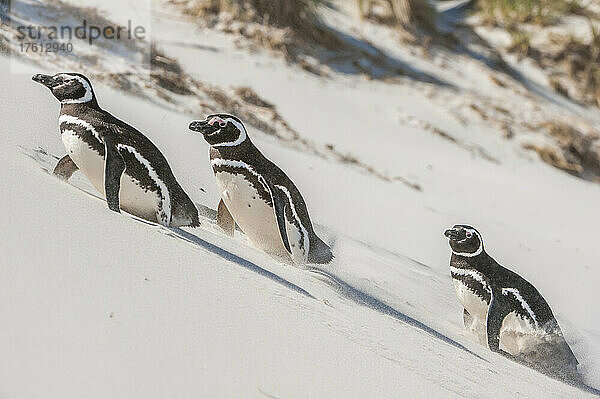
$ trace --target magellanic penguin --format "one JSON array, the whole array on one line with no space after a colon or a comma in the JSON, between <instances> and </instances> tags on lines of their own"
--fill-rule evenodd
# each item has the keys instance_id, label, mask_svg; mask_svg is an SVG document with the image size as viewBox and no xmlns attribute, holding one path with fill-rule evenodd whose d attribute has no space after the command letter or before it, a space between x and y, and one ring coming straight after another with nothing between
<instances>
[{"instance_id":1,"label":"magellanic penguin","mask_svg":"<svg viewBox=\"0 0 600 399\"><path fill-rule=\"evenodd\" d=\"M63 73L52 76L40 74L33 76L33 80L46 86L61 103L59 124L62 140L68 154L60 160L53 173L67 180L78 168L85 175L100 193L104 195L110 209L117 212L121 209L138 217L167 226L199 226L198 212L193 202L178 183L166 159L154 144L139 131L100 108L90 82L85 76L75 73Z\"/></svg>"},{"instance_id":2,"label":"magellanic penguin","mask_svg":"<svg viewBox=\"0 0 600 399\"><path fill-rule=\"evenodd\" d=\"M233 233L233 219L255 246L275 256L291 259L298 264L315 263L324 264L334 259L330 247L315 234L304 199L297 188L287 175L256 148L250 139L244 125L237 117L227 114L212 114L203 121L193 121L188 129L201 133L210 146L210 160L216 179L221 198L218 211L219 224Z\"/></svg>"},{"instance_id":3,"label":"magellanic penguin","mask_svg":"<svg viewBox=\"0 0 600 399\"><path fill-rule=\"evenodd\" d=\"M503 267L485 252L481 234L473 227L466 225L456 225L444 232L452 251L450 263L450 270L457 296L464 309L463 315L465 327L478 334L481 341L492 350L551 375L570 380L579 379L576 369L578 362L566 341L549 305L533 285L517 274Z\"/></svg>"}]
</instances>

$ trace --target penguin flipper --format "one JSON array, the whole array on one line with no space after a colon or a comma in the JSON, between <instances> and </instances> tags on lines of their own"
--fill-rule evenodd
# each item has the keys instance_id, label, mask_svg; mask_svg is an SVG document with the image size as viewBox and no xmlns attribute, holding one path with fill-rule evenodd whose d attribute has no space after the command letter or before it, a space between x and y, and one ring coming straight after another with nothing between
<instances>
[{"instance_id":1,"label":"penguin flipper","mask_svg":"<svg viewBox=\"0 0 600 399\"><path fill-rule=\"evenodd\" d=\"M216 220L219 227L221 227L228 236L233 237L235 229L235 222L233 217L224 203L222 199L221 199L218 204Z\"/></svg>"},{"instance_id":2,"label":"penguin flipper","mask_svg":"<svg viewBox=\"0 0 600 399\"><path fill-rule=\"evenodd\" d=\"M290 256L292 253L287 233L285 217L286 200L284 198L280 189L270 185L269 188L273 205L275 215L278 226L283 243Z\"/></svg>"},{"instance_id":3,"label":"penguin flipper","mask_svg":"<svg viewBox=\"0 0 600 399\"><path fill-rule=\"evenodd\" d=\"M120 204L119 200L120 182L121 176L125 169L125 163L116 146L114 141L108 137L104 137L105 151L104 185L106 198L109 209L120 213Z\"/></svg>"},{"instance_id":4,"label":"penguin flipper","mask_svg":"<svg viewBox=\"0 0 600 399\"><path fill-rule=\"evenodd\" d=\"M510 308L502 298L500 294L492 293L487 313L486 324L487 343L490 350L512 358L511 354L499 348L500 340L500 332L504 318L510 313Z\"/></svg>"},{"instance_id":5,"label":"penguin flipper","mask_svg":"<svg viewBox=\"0 0 600 399\"><path fill-rule=\"evenodd\" d=\"M78 167L70 157L69 155L66 155L60 159L54 169L52 174L56 176L60 179L66 181L79 169Z\"/></svg>"}]
</instances>

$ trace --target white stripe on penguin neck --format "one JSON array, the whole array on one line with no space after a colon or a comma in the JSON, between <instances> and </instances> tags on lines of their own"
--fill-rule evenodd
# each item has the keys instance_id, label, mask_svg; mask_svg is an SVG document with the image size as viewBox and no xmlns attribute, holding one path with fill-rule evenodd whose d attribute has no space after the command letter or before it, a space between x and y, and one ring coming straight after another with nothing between
<instances>
[{"instance_id":1,"label":"white stripe on penguin neck","mask_svg":"<svg viewBox=\"0 0 600 399\"><path fill-rule=\"evenodd\" d=\"M462 252L456 252L452 249L452 253L459 256L468 257L474 257L480 255L483 251L483 240L480 234L475 230L466 228L465 231L470 232L478 237L480 243L478 249L474 252L470 253ZM465 240L460 240L463 241Z\"/></svg>"},{"instance_id":2,"label":"white stripe on penguin neck","mask_svg":"<svg viewBox=\"0 0 600 399\"><path fill-rule=\"evenodd\" d=\"M240 161L230 160L220 158L216 158L210 161L213 166L228 166L236 168L241 168L245 169L255 176L259 182L264 188L264 189L270 193L271 191L264 177L257 172L249 165L244 162Z\"/></svg>"},{"instance_id":3,"label":"white stripe on penguin neck","mask_svg":"<svg viewBox=\"0 0 600 399\"><path fill-rule=\"evenodd\" d=\"M63 123L68 124L78 125L84 128L93 134L94 137L101 143L103 142L100 137L99 133L96 130L91 124L84 120L67 114L62 114L59 118L59 126L63 124Z\"/></svg>"},{"instance_id":4,"label":"white stripe on penguin neck","mask_svg":"<svg viewBox=\"0 0 600 399\"><path fill-rule=\"evenodd\" d=\"M90 85L86 80L79 76L66 74L61 74L60 77L68 79L73 79L78 81L82 84L86 91L86 93L81 97L77 99L66 99L61 101L62 104L66 104L85 103L91 101L93 98L93 91Z\"/></svg>"},{"instance_id":5,"label":"white stripe on penguin neck","mask_svg":"<svg viewBox=\"0 0 600 399\"><path fill-rule=\"evenodd\" d=\"M247 138L247 134L246 130L243 125L234 119L232 118L227 118L223 121L227 122L231 122L240 132L239 136L238 137L235 141L215 144L211 146L213 147L231 147L239 145L244 142Z\"/></svg>"}]
</instances>

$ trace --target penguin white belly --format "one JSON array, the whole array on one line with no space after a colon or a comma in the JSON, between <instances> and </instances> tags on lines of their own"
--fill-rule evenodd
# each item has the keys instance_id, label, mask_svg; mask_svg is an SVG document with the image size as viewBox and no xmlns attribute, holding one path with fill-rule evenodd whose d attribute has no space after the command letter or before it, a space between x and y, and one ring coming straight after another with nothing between
<instances>
[{"instance_id":1,"label":"penguin white belly","mask_svg":"<svg viewBox=\"0 0 600 399\"><path fill-rule=\"evenodd\" d=\"M504 318L500 332L500 348L513 355L517 355L526 352L539 345L545 343L548 337L546 332L532 324L529 320L522 317L515 312L511 312Z\"/></svg>"},{"instance_id":2,"label":"penguin white belly","mask_svg":"<svg viewBox=\"0 0 600 399\"><path fill-rule=\"evenodd\" d=\"M273 207L269 206L259 195L258 191L254 187L242 174L236 174L223 171L219 171L215 175L220 194L224 202L235 221L252 243L252 244L268 253L283 257L285 258L289 256L284 246L276 221Z\"/></svg>"},{"instance_id":3,"label":"penguin white belly","mask_svg":"<svg viewBox=\"0 0 600 399\"><path fill-rule=\"evenodd\" d=\"M81 171L101 194L105 197L104 184L104 158L95 151L84 141L72 131L64 130L61 136L63 143L68 154ZM150 190L146 191L136 184L135 180L124 172L121 178L121 186L119 196L121 209L127 212L150 221L157 221L157 213L159 206L159 199L158 194Z\"/></svg>"},{"instance_id":4,"label":"penguin white belly","mask_svg":"<svg viewBox=\"0 0 600 399\"><path fill-rule=\"evenodd\" d=\"M457 279L453 279L456 294L464 309L468 311L472 318L471 326L464 326L477 335L480 343L487 345L486 328L486 321L487 317L488 303L478 296L461 281Z\"/></svg>"}]
</instances>

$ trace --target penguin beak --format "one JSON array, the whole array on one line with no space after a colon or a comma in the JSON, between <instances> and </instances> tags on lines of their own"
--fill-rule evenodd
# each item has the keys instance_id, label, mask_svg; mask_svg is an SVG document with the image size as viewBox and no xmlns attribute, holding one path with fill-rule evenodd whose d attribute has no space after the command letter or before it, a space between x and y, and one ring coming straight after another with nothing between
<instances>
[{"instance_id":1,"label":"penguin beak","mask_svg":"<svg viewBox=\"0 0 600 399\"><path fill-rule=\"evenodd\" d=\"M60 84L60 82L52 76L40 74L37 74L32 77L33 82L34 81L40 83L49 88L51 88L55 87Z\"/></svg>"},{"instance_id":2,"label":"penguin beak","mask_svg":"<svg viewBox=\"0 0 600 399\"><path fill-rule=\"evenodd\" d=\"M461 238L461 232L456 229L447 229L444 233L444 235L448 238L452 240L457 240Z\"/></svg>"},{"instance_id":3,"label":"penguin beak","mask_svg":"<svg viewBox=\"0 0 600 399\"><path fill-rule=\"evenodd\" d=\"M196 132L200 132L201 134L206 135L211 134L220 129L221 128L217 125L210 125L207 120L203 121L198 120L190 123L189 128L191 130Z\"/></svg>"}]
</instances>

